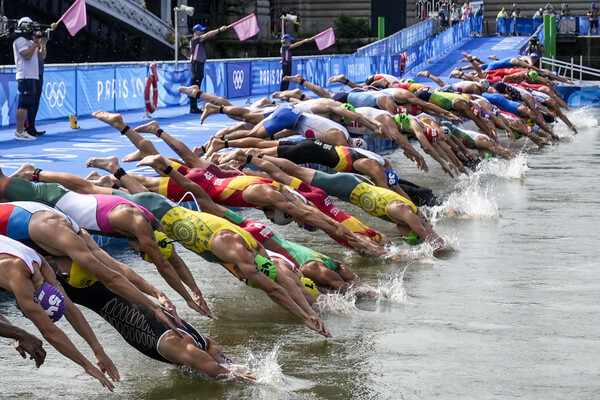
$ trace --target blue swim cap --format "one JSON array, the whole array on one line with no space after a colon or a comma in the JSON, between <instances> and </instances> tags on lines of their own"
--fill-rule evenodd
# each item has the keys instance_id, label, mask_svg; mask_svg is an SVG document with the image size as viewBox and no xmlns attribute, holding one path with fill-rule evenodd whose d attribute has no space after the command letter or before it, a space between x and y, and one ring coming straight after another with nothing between
<instances>
[{"instance_id":1,"label":"blue swim cap","mask_svg":"<svg viewBox=\"0 0 600 400\"><path fill-rule=\"evenodd\" d=\"M397 174L392 170L387 170L386 168L385 172L387 177L387 181L388 187L392 188L398 185L399 184L399 180Z\"/></svg>"}]
</instances>

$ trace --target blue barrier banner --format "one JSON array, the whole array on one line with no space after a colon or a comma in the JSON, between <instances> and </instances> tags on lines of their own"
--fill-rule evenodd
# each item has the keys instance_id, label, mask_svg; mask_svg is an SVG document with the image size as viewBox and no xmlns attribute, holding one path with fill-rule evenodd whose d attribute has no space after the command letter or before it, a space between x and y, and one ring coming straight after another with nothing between
<instances>
[{"instance_id":1,"label":"blue barrier banner","mask_svg":"<svg viewBox=\"0 0 600 400\"><path fill-rule=\"evenodd\" d=\"M163 64L157 66L157 73L159 78L158 85L159 96L158 107L171 106L178 106L188 104L188 97L178 93L179 86L189 86L191 83L191 70L188 68L174 70L174 65L167 65ZM151 69L147 68L145 75L151 74ZM204 78L202 87L204 87ZM144 86L146 81L144 79Z\"/></svg>"},{"instance_id":2,"label":"blue barrier banner","mask_svg":"<svg viewBox=\"0 0 600 400\"><path fill-rule=\"evenodd\" d=\"M272 87L279 87L281 75L281 69L280 65L277 69L271 69L271 62L267 61L259 61L251 63L251 91L252 95L256 95L269 94L273 92Z\"/></svg>"},{"instance_id":3,"label":"blue barrier banner","mask_svg":"<svg viewBox=\"0 0 600 400\"><path fill-rule=\"evenodd\" d=\"M116 110L130 110L143 108L145 104L144 92L146 83L146 78L149 68L145 67L118 67L115 69L116 77L115 95L116 97Z\"/></svg>"},{"instance_id":4,"label":"blue barrier banner","mask_svg":"<svg viewBox=\"0 0 600 400\"><path fill-rule=\"evenodd\" d=\"M347 78L355 82L359 82L364 81L367 76L374 73L371 67L371 57L354 57L352 58L347 58L345 61L346 72L345 74Z\"/></svg>"},{"instance_id":5,"label":"blue barrier banner","mask_svg":"<svg viewBox=\"0 0 600 400\"><path fill-rule=\"evenodd\" d=\"M41 98L37 117L41 120L67 116L76 114L77 97L74 95L77 93L76 86L76 74L74 70L69 71L45 71L44 76Z\"/></svg>"},{"instance_id":6,"label":"blue barrier banner","mask_svg":"<svg viewBox=\"0 0 600 400\"><path fill-rule=\"evenodd\" d=\"M3 74L0 74L0 109L1 115L0 126L7 126L11 123L15 122L16 105L18 96L18 92L15 91L17 86L14 73L7 73ZM15 90L11 90L11 86L14 86Z\"/></svg>"},{"instance_id":7,"label":"blue barrier banner","mask_svg":"<svg viewBox=\"0 0 600 400\"><path fill-rule=\"evenodd\" d=\"M227 83L227 97L249 97L250 93L252 77L250 63L248 62L237 62L235 63L226 63Z\"/></svg>"},{"instance_id":8,"label":"blue barrier banner","mask_svg":"<svg viewBox=\"0 0 600 400\"><path fill-rule=\"evenodd\" d=\"M496 29L498 34L508 34L512 33L511 25L512 21L512 19L508 18L497 18L496 20L496 24L497 28Z\"/></svg>"},{"instance_id":9,"label":"blue barrier banner","mask_svg":"<svg viewBox=\"0 0 600 400\"><path fill-rule=\"evenodd\" d=\"M392 66L391 70L391 74L395 76L402 76L401 63L401 59L400 55L393 55L390 57Z\"/></svg>"},{"instance_id":10,"label":"blue barrier banner","mask_svg":"<svg viewBox=\"0 0 600 400\"><path fill-rule=\"evenodd\" d=\"M202 90L209 93L222 97L226 97L226 70L224 62L207 62L205 65L205 71L204 78L202 84ZM189 77L188 85L191 81L191 71Z\"/></svg>"},{"instance_id":11,"label":"blue barrier banner","mask_svg":"<svg viewBox=\"0 0 600 400\"><path fill-rule=\"evenodd\" d=\"M526 33L530 34L534 32L535 28L534 26L534 22L533 18L515 18L515 29L516 33Z\"/></svg>"},{"instance_id":12,"label":"blue barrier banner","mask_svg":"<svg viewBox=\"0 0 600 400\"><path fill-rule=\"evenodd\" d=\"M76 76L77 82L77 115L88 115L98 110L102 110L111 112L115 111L114 91L116 87L115 74L115 68L112 67L108 68L100 68L83 70L77 70Z\"/></svg>"},{"instance_id":13,"label":"blue barrier banner","mask_svg":"<svg viewBox=\"0 0 600 400\"><path fill-rule=\"evenodd\" d=\"M578 28L578 32L582 35L587 35L589 32L589 18L587 17L580 17L579 20Z\"/></svg>"}]
</instances>

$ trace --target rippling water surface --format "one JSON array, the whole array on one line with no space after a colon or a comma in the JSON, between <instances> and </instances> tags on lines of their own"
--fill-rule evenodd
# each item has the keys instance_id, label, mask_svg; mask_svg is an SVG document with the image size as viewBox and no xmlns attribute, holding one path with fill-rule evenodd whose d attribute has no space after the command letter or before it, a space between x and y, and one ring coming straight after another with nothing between
<instances>
[{"instance_id":1,"label":"rippling water surface","mask_svg":"<svg viewBox=\"0 0 600 400\"><path fill-rule=\"evenodd\" d=\"M506 398L575 399L600 397L600 342L599 338L600 290L598 263L600 181L598 177L600 145L598 110L584 109L568 114L582 130L574 137L562 126L556 127L562 142L541 151L528 146L514 161L488 160L468 177L450 180L430 161L430 174L420 173L397 152L390 157L404 177L445 194L445 205L426 210L436 228L458 251L434 257L428 246L395 245L389 250L409 261L375 260L354 255L321 235L309 235L287 226L279 229L284 235L345 261L370 284L378 286L382 296L377 300L355 300L353 296L330 295L320 306L320 314L335 337L327 340L315 334L254 290L240 285L222 267L209 264L181 249L216 317L213 321L196 315L175 298L181 316L215 339L240 367L249 368L261 384L219 383L205 379L201 374L150 360L129 347L102 319L84 309L102 343L119 368L123 380L112 395L49 346L46 364L39 370L17 357L8 340L0 340L0 398L213 399L338 399ZM157 285L166 288L151 267L138 259L120 244L108 249ZM393 236L393 227L344 204L340 205L363 221ZM20 313L9 301L0 302L0 311L13 319ZM83 352L91 354L80 339L73 338ZM60 327L73 332L62 320ZM261 217L253 210L246 215Z\"/></svg>"}]
</instances>

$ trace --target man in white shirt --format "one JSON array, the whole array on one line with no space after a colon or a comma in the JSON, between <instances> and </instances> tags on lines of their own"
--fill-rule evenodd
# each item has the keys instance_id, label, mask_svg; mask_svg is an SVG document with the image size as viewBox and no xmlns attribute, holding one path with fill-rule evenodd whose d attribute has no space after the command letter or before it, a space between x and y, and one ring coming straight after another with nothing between
<instances>
[{"instance_id":1,"label":"man in white shirt","mask_svg":"<svg viewBox=\"0 0 600 400\"><path fill-rule=\"evenodd\" d=\"M14 56L16 68L16 79L18 84L19 98L17 113L17 124L16 131L14 135L14 140L36 140L36 138L25 132L25 121L28 109L35 105L36 84L39 77L39 67L38 54L42 46L41 38L33 37L33 22L29 17L24 17L19 20L18 26L22 31L32 34L31 38L20 36L14 40L13 45Z\"/></svg>"}]
</instances>

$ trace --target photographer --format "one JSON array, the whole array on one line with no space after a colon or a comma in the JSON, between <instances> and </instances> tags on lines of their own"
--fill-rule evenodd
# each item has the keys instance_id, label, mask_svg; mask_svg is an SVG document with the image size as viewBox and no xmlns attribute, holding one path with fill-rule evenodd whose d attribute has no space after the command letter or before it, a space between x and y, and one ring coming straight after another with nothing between
<instances>
[{"instance_id":1,"label":"photographer","mask_svg":"<svg viewBox=\"0 0 600 400\"><path fill-rule=\"evenodd\" d=\"M525 54L531 57L533 62L539 67L540 61L539 63L540 58L544 56L545 50L543 45L537 36L532 36L525 50Z\"/></svg>"},{"instance_id":2,"label":"photographer","mask_svg":"<svg viewBox=\"0 0 600 400\"><path fill-rule=\"evenodd\" d=\"M36 82L35 102L33 106L29 108L27 113L26 132L32 136L39 136L45 133L43 130L37 131L35 122L43 89L43 80L44 66L47 52L46 48L46 44L48 40L47 36L43 34L41 30L36 30L34 34L34 38L39 38L41 46L38 53L38 68L39 78Z\"/></svg>"},{"instance_id":3,"label":"photographer","mask_svg":"<svg viewBox=\"0 0 600 400\"><path fill-rule=\"evenodd\" d=\"M37 85L39 78L39 62L38 57L42 48L41 37L34 37L35 30L33 22L29 17L24 17L19 20L18 25L23 34L13 41L13 48L16 67L16 79L18 84L19 98L17 113L17 126L13 139L27 141L36 140L36 138L25 132L25 121L29 109L34 107Z\"/></svg>"}]
</instances>

